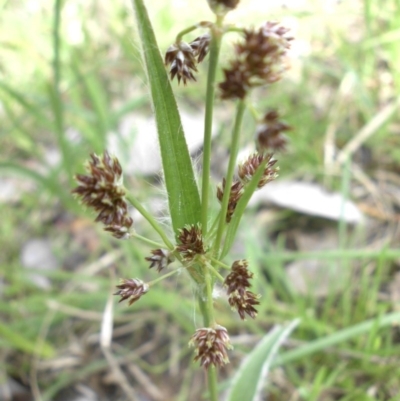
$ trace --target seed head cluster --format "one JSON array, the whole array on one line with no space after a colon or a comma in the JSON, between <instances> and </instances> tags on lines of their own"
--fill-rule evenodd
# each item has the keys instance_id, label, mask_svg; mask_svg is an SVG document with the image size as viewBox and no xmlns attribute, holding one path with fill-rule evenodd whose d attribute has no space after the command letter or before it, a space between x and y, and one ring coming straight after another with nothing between
<instances>
[{"instance_id":1,"label":"seed head cluster","mask_svg":"<svg viewBox=\"0 0 400 401\"><path fill-rule=\"evenodd\" d=\"M247 160L243 163L239 165L238 170L238 174L240 178L243 183L248 183L252 178L259 166L266 160L266 165L262 176L258 184L258 188L261 188L271 181L277 177L278 168L274 168L275 163L276 165L277 160L272 159L272 154L255 153L250 155Z\"/></svg>"},{"instance_id":2,"label":"seed head cluster","mask_svg":"<svg viewBox=\"0 0 400 401\"><path fill-rule=\"evenodd\" d=\"M222 99L244 99L250 89L262 85L274 83L279 80L284 69L283 64L283 58L290 45L291 38L285 36L288 31L288 29L278 25L276 22L266 22L262 27L257 30L252 29L248 30L244 30L244 41L236 45L235 53L236 57L231 63L230 67L223 70L225 79L219 86Z\"/></svg>"},{"instance_id":3,"label":"seed head cluster","mask_svg":"<svg viewBox=\"0 0 400 401\"><path fill-rule=\"evenodd\" d=\"M241 319L244 320L246 314L252 318L256 318L257 312L255 306L260 304L259 299L261 297L248 290L251 286L249 280L254 276L248 269L248 262L245 260L237 260L232 265L230 274L226 278L223 285L227 288L228 300L230 305L233 309L237 310Z\"/></svg>"},{"instance_id":4,"label":"seed head cluster","mask_svg":"<svg viewBox=\"0 0 400 401\"><path fill-rule=\"evenodd\" d=\"M176 246L177 251L181 254L186 261L190 261L194 259L196 255L201 255L206 253L206 252L201 229L199 225L186 225L183 229L179 230L178 240L180 244Z\"/></svg>"},{"instance_id":5,"label":"seed head cluster","mask_svg":"<svg viewBox=\"0 0 400 401\"><path fill-rule=\"evenodd\" d=\"M170 46L167 51L165 57L165 65L170 67L170 77L172 81L177 76L178 84L182 80L185 86L188 81L196 81L193 72L197 72L197 64L202 62L208 53L211 36L207 33L197 38L193 42L188 43L180 41Z\"/></svg>"},{"instance_id":6,"label":"seed head cluster","mask_svg":"<svg viewBox=\"0 0 400 401\"><path fill-rule=\"evenodd\" d=\"M165 249L153 249L155 250L151 250L151 252L152 256L146 257L145 259L150 262L151 262L150 267L151 268L155 267L156 266L158 272L160 272L176 259L175 258L170 251L169 251Z\"/></svg>"},{"instance_id":7,"label":"seed head cluster","mask_svg":"<svg viewBox=\"0 0 400 401\"><path fill-rule=\"evenodd\" d=\"M86 169L89 174L85 175L79 174L74 177L78 183L78 187L71 191L81 199L82 203L98 212L96 220L102 222L105 226L105 230L111 232L114 237L119 238L128 238L130 229L133 223L133 219L129 216L127 203L125 199L125 190L122 183L122 168L117 158L110 156L106 150L101 158L95 154L91 154L91 158L87 164Z\"/></svg>"},{"instance_id":8,"label":"seed head cluster","mask_svg":"<svg viewBox=\"0 0 400 401\"><path fill-rule=\"evenodd\" d=\"M192 337L189 343L190 346L195 347L195 361L200 360L200 365L206 369L211 365L218 367L222 366L225 364L229 363L229 358L227 352L227 350L232 348L227 330L223 327L218 325L214 328L199 328Z\"/></svg>"},{"instance_id":9,"label":"seed head cluster","mask_svg":"<svg viewBox=\"0 0 400 401\"><path fill-rule=\"evenodd\" d=\"M279 113L275 110L270 110L264 116L261 124L257 127L256 136L256 146L259 151L281 151L285 150L287 142L287 138L284 132L293 129L285 122L279 120Z\"/></svg>"},{"instance_id":10,"label":"seed head cluster","mask_svg":"<svg viewBox=\"0 0 400 401\"><path fill-rule=\"evenodd\" d=\"M241 0L208 0L209 5L211 9L212 10L217 14L225 14L230 11L236 8L240 1Z\"/></svg>"},{"instance_id":11,"label":"seed head cluster","mask_svg":"<svg viewBox=\"0 0 400 401\"><path fill-rule=\"evenodd\" d=\"M236 208L238 202L243 194L243 183L235 179L231 186L229 198L227 211L226 218L226 222L229 223ZM222 184L217 186L217 197L220 202L222 202L226 184L226 181L224 177Z\"/></svg>"},{"instance_id":12,"label":"seed head cluster","mask_svg":"<svg viewBox=\"0 0 400 401\"><path fill-rule=\"evenodd\" d=\"M122 298L118 301L121 302L128 299L128 305L132 304L141 298L141 296L148 292L150 286L142 281L142 280L134 278L135 279L121 279L119 285L117 285L118 291L113 295L118 295Z\"/></svg>"}]
</instances>

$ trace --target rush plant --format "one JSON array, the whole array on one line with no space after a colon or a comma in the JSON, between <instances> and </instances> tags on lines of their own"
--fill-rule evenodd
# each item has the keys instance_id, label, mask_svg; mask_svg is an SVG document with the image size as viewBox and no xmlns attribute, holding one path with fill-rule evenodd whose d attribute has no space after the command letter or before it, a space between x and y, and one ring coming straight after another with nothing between
<instances>
[{"instance_id":1,"label":"rush plant","mask_svg":"<svg viewBox=\"0 0 400 401\"><path fill-rule=\"evenodd\" d=\"M199 309L203 318L203 326L195 329L189 343L194 349L194 357L208 373L209 400L218 400L217 368L229 362L230 339L227 329L220 325L214 309L213 289L218 284L226 290L229 304L241 319L256 318L260 296L251 290L253 275L245 258L227 264L226 259L235 239L241 218L253 193L277 178L278 168L274 154L285 149L286 139L284 132L291 128L281 120L276 110L257 110L251 104L250 94L254 88L271 85L279 81L286 68L285 58L292 39L287 29L276 22L266 22L258 28L241 28L223 23L225 15L238 6L239 0L208 0L209 5L215 15L215 21L202 21L181 31L162 59L143 0L132 0L138 27L158 131L164 178L168 199L171 228L167 230L136 199L134 192L124 186L122 168L117 158L104 151L103 155L92 154L87 166L87 173L75 176L79 186L73 191L83 204L95 210L97 214L96 220L104 225L104 229L119 239L143 241L152 247L146 260L162 276L150 282L144 282L139 278L123 278L117 287L116 295L129 304L139 301L159 281L184 270L194 286ZM198 65L208 60L208 69L204 123L203 166L201 180L196 179L170 80L176 79L179 83L195 85ZM231 134L229 162L226 173L217 186L210 182L211 148L211 131L215 101L237 103ZM258 127L254 135L255 141L254 152L238 165L237 160L240 138L243 132L242 121L245 110L250 105L254 116L259 112ZM286 328L269 333L256 356L263 356L259 364L257 377L264 378L278 346L294 327L295 323ZM128 205L133 206L150 224L159 236L161 242L157 243L136 233ZM226 65L219 65L219 55L223 35L234 31L238 36L231 61ZM251 389L246 388L246 398L240 398L240 390L231 391L230 399L252 400L261 390L257 379ZM215 216L209 202L219 202L220 208ZM222 67L222 82L216 82L217 70ZM254 358L247 365L256 363Z\"/></svg>"}]
</instances>

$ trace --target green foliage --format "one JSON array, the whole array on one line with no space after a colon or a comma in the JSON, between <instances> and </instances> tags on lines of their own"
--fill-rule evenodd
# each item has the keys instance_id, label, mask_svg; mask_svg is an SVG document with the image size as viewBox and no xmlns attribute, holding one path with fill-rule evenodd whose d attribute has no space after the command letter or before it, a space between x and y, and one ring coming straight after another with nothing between
<instances>
[{"instance_id":1,"label":"green foliage","mask_svg":"<svg viewBox=\"0 0 400 401\"><path fill-rule=\"evenodd\" d=\"M147 42L147 69L153 69L165 91L157 92L152 80L145 82L136 39L130 29L131 15L115 3L71 10L71 2L44 2L40 13L24 14L15 2L1 2L0 55L1 148L0 175L35 182L35 189L1 208L0 241L3 245L0 260L0 278L5 289L0 300L2 349L14 357L28 360L37 351L36 357L63 357L69 340L97 334L102 309L110 289L109 272L83 273L64 269L49 276L56 287L47 293L35 287L20 264L20 251L24 242L35 236L58 238L71 235L58 226L52 226L51 217L59 217L59 207L75 215L82 213L70 196L70 178L90 152L102 153L111 130L118 133L120 121L133 110L149 114L148 88L152 94L152 100L163 115L158 124L167 135L160 137L171 211L175 231L186 223L199 221L200 210L197 187L167 76L148 24L140 29ZM229 226L222 253L226 255L234 243L235 234L244 234L247 255L257 279L258 290L263 296L257 323L246 322L246 331L261 336L273 325L300 317L301 324L292 336L295 340L282 350L270 367L283 367L285 388L273 381L269 382L266 392L277 399L289 399L288 389L294 388L299 398L305 401L319 400L332 394L341 401L395 401L398 396L398 314L391 311L396 307L386 292L397 270L398 249L344 249L304 252L284 250L286 231L293 230L293 213L278 212L278 220L265 224L265 230L279 234L275 244L264 237L250 238L254 214L244 212L247 201L244 195ZM324 147L328 134L333 136L339 153L387 105L394 106L393 112L360 144L371 156L360 167L373 184L377 169L396 175L400 158L398 128L399 56L399 3L393 0L384 3L369 1L342 4L332 16L315 4L313 11L273 11L270 18L278 20L289 12L299 27L295 35L310 50L294 61L292 72L278 87L256 93L253 99L260 111L278 105L284 111L283 116L294 128L287 155L277 155L281 179L289 176L321 181L333 188L340 188L341 179L325 173ZM156 288L131 309L116 308L116 327L143 319L143 338L161 321L163 328L179 333L173 340L183 367L188 353L186 341L192 326L200 319L191 308L192 289L177 293L183 282L179 277L168 282L169 289ZM307 259L357 266L360 275L341 292L329 294L322 300L311 294L297 293L284 268L288 262ZM209 10L198 2L191 5L193 13L177 11L168 3L148 0L148 9L161 50L165 50L180 28L210 17ZM63 389L107 370L107 362L92 351L93 359L53 378L41 377L43 399L51 400ZM149 251L143 245L124 247L124 257L118 260L118 274L129 276L138 272L150 280L155 276L142 261ZM157 358L152 362L132 359L148 375L168 382L171 365ZM239 324L222 305L217 315L230 332L242 331ZM178 100L198 99L203 92L193 87L176 87ZM67 38L72 14L82 29L82 42L74 43ZM140 327L121 348L121 359L139 345ZM196 373L187 372L179 400L190 399L190 388ZM57 164L50 164L45 157L47 147L55 147L61 156ZM5 367L15 375L27 376L29 367L22 363L18 373L12 358ZM154 194L136 178L133 183L144 200ZM265 15L250 15L245 15L240 22L258 24ZM60 247L60 260L78 251L73 246ZM76 309L51 311L48 301ZM79 141L75 142L65 133L70 127L78 132ZM252 137L251 123L244 122L243 134ZM96 263L101 253L97 249L88 258ZM100 236L103 251L114 248ZM341 243L347 244L347 230L341 229ZM42 337L46 319L50 320L48 333ZM42 341L43 347L40 352L34 346ZM188 193L180 194L178 188L188 188ZM184 154L183 160L169 155ZM182 202L192 206L182 210ZM222 117L229 107L222 106ZM67 290L79 288L71 295Z\"/></svg>"}]
</instances>

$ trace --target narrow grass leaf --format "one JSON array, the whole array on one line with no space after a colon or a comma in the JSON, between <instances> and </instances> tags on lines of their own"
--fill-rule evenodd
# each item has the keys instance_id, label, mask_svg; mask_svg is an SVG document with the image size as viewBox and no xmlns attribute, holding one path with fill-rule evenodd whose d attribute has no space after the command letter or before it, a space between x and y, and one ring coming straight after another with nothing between
<instances>
[{"instance_id":1,"label":"narrow grass leaf","mask_svg":"<svg viewBox=\"0 0 400 401\"><path fill-rule=\"evenodd\" d=\"M306 358L315 353L362 335L367 334L373 329L386 327L399 324L400 320L400 312L397 312L384 315L341 330L334 333L311 342L292 350L286 352L280 356L273 362L273 366L280 366L297 360Z\"/></svg>"},{"instance_id":2,"label":"narrow grass leaf","mask_svg":"<svg viewBox=\"0 0 400 401\"><path fill-rule=\"evenodd\" d=\"M170 213L173 227L175 233L186 224L195 224L199 222L201 217L200 197L195 179L192 165L177 106L167 74L143 0L132 0L143 51L143 53L154 110L160 146L165 182L167 189Z\"/></svg>"},{"instance_id":3,"label":"narrow grass leaf","mask_svg":"<svg viewBox=\"0 0 400 401\"><path fill-rule=\"evenodd\" d=\"M54 126L53 122L49 121L48 116L42 113L41 109L45 108L45 105L41 104L40 107L35 105L29 101L26 97L3 82L0 82L0 89L5 93L25 110L27 114L31 115L40 125L48 129L53 130Z\"/></svg>"},{"instance_id":4,"label":"narrow grass leaf","mask_svg":"<svg viewBox=\"0 0 400 401\"><path fill-rule=\"evenodd\" d=\"M233 379L227 399L227 401L252 401L261 400L261 393L270 369L278 351L281 345L300 322L298 318L285 327L277 326L267 334L244 360Z\"/></svg>"},{"instance_id":5,"label":"narrow grass leaf","mask_svg":"<svg viewBox=\"0 0 400 401\"><path fill-rule=\"evenodd\" d=\"M36 354L42 357L48 358L52 357L55 353L54 349L51 345L47 343L42 343L38 348L38 344L26 338L22 335L16 332L6 325L0 322L0 336L14 348L24 352Z\"/></svg>"}]
</instances>

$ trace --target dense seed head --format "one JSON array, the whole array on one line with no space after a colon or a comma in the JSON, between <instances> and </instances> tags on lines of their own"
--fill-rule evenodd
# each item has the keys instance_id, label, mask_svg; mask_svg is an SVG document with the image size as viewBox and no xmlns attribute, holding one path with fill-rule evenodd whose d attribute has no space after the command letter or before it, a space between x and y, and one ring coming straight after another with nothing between
<instances>
[{"instance_id":1,"label":"dense seed head","mask_svg":"<svg viewBox=\"0 0 400 401\"><path fill-rule=\"evenodd\" d=\"M251 287L250 280L253 276L253 273L248 270L248 262L245 260L237 260L232 265L230 274L226 278L223 285L227 288L228 302L233 309L237 310L241 319L245 319L245 315L255 318L257 314L255 306L260 304L259 299L260 297L247 289Z\"/></svg>"},{"instance_id":2,"label":"dense seed head","mask_svg":"<svg viewBox=\"0 0 400 401\"><path fill-rule=\"evenodd\" d=\"M197 72L195 54L197 55L189 44L181 41L170 46L167 51L165 57L165 65L170 67L170 77L172 81L176 75L179 84L182 79L185 86L187 81L196 81L192 71Z\"/></svg>"},{"instance_id":3,"label":"dense seed head","mask_svg":"<svg viewBox=\"0 0 400 401\"><path fill-rule=\"evenodd\" d=\"M257 30L251 29L243 31L244 35L244 40L236 45L235 51L236 55L235 59L230 63L230 67L223 70L225 80L219 84L220 94L222 99L244 99L250 89L257 86L274 83L280 79L284 69L283 62L283 58L290 45L291 38L285 36L289 29L280 26L275 22L267 22L262 27Z\"/></svg>"},{"instance_id":4,"label":"dense seed head","mask_svg":"<svg viewBox=\"0 0 400 401\"><path fill-rule=\"evenodd\" d=\"M216 14L225 14L230 11L236 8L240 1L241 0L208 0L209 5L212 11Z\"/></svg>"},{"instance_id":5,"label":"dense seed head","mask_svg":"<svg viewBox=\"0 0 400 401\"><path fill-rule=\"evenodd\" d=\"M102 222L105 226L105 230L110 232L117 238L128 238L133 221L128 212L128 206L125 197L125 191L122 181L122 169L117 157L111 157L106 150L101 158L94 153L86 166L88 175L77 174L75 177L79 185L72 191L76 196L80 198L81 202L98 213L96 221Z\"/></svg>"},{"instance_id":6,"label":"dense seed head","mask_svg":"<svg viewBox=\"0 0 400 401\"><path fill-rule=\"evenodd\" d=\"M264 186L269 182L273 180L277 177L278 168L274 168L275 163L276 165L277 160L272 159L272 154L255 153L250 155L246 161L239 165L238 170L238 174L241 180L245 184L250 181L260 165L266 160L266 165L264 169L264 172L258 184L258 188L262 188Z\"/></svg>"},{"instance_id":7,"label":"dense seed head","mask_svg":"<svg viewBox=\"0 0 400 401\"><path fill-rule=\"evenodd\" d=\"M214 328L203 328L196 330L195 334L191 338L189 345L195 348L195 361L200 360L200 365L206 369L212 364L216 367L220 367L230 362L227 352L227 350L232 348L227 330L221 326L217 326Z\"/></svg>"},{"instance_id":8,"label":"dense seed head","mask_svg":"<svg viewBox=\"0 0 400 401\"><path fill-rule=\"evenodd\" d=\"M162 270L175 260L175 258L171 252L165 249L153 249L155 250L151 250L151 252L152 256L146 257L145 259L150 262L151 262L150 267L152 269L155 265L159 273Z\"/></svg>"},{"instance_id":9,"label":"dense seed head","mask_svg":"<svg viewBox=\"0 0 400 401\"><path fill-rule=\"evenodd\" d=\"M197 255L202 255L206 252L201 229L199 225L188 225L179 231L178 239L179 243L176 248L186 260L191 260Z\"/></svg>"},{"instance_id":10,"label":"dense seed head","mask_svg":"<svg viewBox=\"0 0 400 401\"><path fill-rule=\"evenodd\" d=\"M293 129L285 122L279 120L279 113L275 110L269 110L265 115L261 123L257 128L255 137L257 149L260 151L281 151L285 150L287 142L287 138L284 132Z\"/></svg>"},{"instance_id":11,"label":"dense seed head","mask_svg":"<svg viewBox=\"0 0 400 401\"><path fill-rule=\"evenodd\" d=\"M118 301L121 302L128 299L128 305L132 304L141 298L141 296L148 292L150 286L142 281L142 280L134 278L136 279L121 279L119 285L117 285L118 291L113 295L118 295L122 298Z\"/></svg>"},{"instance_id":12,"label":"dense seed head","mask_svg":"<svg viewBox=\"0 0 400 401\"><path fill-rule=\"evenodd\" d=\"M230 222L233 214L240 199L243 194L243 185L240 181L236 180L232 183L229 198L228 205L226 217L226 222ZM222 202L226 184L226 181L224 177L222 184L217 186L217 197L220 202Z\"/></svg>"}]
</instances>

